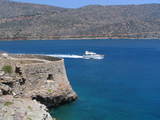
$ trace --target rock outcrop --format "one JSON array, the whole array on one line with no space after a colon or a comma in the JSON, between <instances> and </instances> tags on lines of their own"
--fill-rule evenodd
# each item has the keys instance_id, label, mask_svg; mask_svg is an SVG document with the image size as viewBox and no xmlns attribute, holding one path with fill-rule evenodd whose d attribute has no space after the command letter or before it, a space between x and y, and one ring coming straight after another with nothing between
<instances>
[{"instance_id":1,"label":"rock outcrop","mask_svg":"<svg viewBox=\"0 0 160 120\"><path fill-rule=\"evenodd\" d=\"M73 91L67 77L64 65L64 60L62 59L46 56L36 55L8 54L0 54L0 94L1 96L8 95L21 99L34 100L38 101L42 104L46 105L48 108L58 106L62 104L74 101L77 97L76 93Z\"/></svg>"},{"instance_id":2,"label":"rock outcrop","mask_svg":"<svg viewBox=\"0 0 160 120\"><path fill-rule=\"evenodd\" d=\"M0 97L0 120L53 120L53 119L48 112L46 106L45 106L41 104L36 101L35 101L28 99L17 98L13 98L13 96L2 96L4 97Z\"/></svg>"}]
</instances>

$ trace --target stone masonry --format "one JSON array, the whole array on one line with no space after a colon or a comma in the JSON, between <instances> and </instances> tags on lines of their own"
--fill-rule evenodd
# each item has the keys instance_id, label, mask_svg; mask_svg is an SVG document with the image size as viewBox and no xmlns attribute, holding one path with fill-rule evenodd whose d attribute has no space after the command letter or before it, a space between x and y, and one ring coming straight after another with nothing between
<instances>
[{"instance_id":1,"label":"stone masonry","mask_svg":"<svg viewBox=\"0 0 160 120\"><path fill-rule=\"evenodd\" d=\"M48 108L58 106L62 104L74 101L77 97L76 93L73 91L67 77L63 59L56 58L47 56L35 55L13 54L0 53L0 96L9 95L13 96L15 98L24 98L33 100L34 99L47 106Z\"/></svg>"}]
</instances>

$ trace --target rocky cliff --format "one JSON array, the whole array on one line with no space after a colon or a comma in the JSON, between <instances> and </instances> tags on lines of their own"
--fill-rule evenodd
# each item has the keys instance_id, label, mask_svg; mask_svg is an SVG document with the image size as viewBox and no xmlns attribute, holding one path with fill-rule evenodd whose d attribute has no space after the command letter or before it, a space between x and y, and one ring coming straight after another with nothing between
<instances>
[{"instance_id":1,"label":"rocky cliff","mask_svg":"<svg viewBox=\"0 0 160 120\"><path fill-rule=\"evenodd\" d=\"M56 58L52 57L36 55L17 55L9 54L11 55L6 54L2 53L4 54L0 54L0 95L3 96L10 95L14 97L15 98L25 99L25 101L29 99L30 100L35 100L48 107L48 108L57 106L74 101L77 97L76 93L73 91L71 86L67 78L63 59Z\"/></svg>"}]
</instances>

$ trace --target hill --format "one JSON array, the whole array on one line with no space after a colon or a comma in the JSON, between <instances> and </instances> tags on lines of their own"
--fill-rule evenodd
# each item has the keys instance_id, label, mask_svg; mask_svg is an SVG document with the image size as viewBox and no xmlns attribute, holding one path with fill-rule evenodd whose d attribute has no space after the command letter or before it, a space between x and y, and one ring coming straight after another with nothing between
<instances>
[{"instance_id":1,"label":"hill","mask_svg":"<svg viewBox=\"0 0 160 120\"><path fill-rule=\"evenodd\" d=\"M14 40L21 39L25 40L40 39L65 39L88 38L156 38L156 39L160 38L160 4L133 5L109 6L103 6L97 5L87 6L80 8L75 9L61 8L53 6L41 5L24 3L20 3L6 0L0 0L0 40Z\"/></svg>"}]
</instances>

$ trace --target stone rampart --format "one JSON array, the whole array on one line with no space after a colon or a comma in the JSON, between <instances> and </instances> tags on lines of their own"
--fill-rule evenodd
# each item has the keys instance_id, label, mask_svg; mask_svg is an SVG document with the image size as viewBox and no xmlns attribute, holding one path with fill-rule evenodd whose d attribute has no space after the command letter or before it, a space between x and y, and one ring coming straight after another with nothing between
<instances>
[{"instance_id":1,"label":"stone rampart","mask_svg":"<svg viewBox=\"0 0 160 120\"><path fill-rule=\"evenodd\" d=\"M0 83L10 88L6 89L0 87L0 91L1 95L10 94L17 97L24 97L28 98L35 99L46 105L48 107L58 106L58 105L73 101L77 98L77 96L73 90L68 80L64 64L64 60L58 58L46 56L36 55L32 55L12 54L0 54Z\"/></svg>"}]
</instances>

